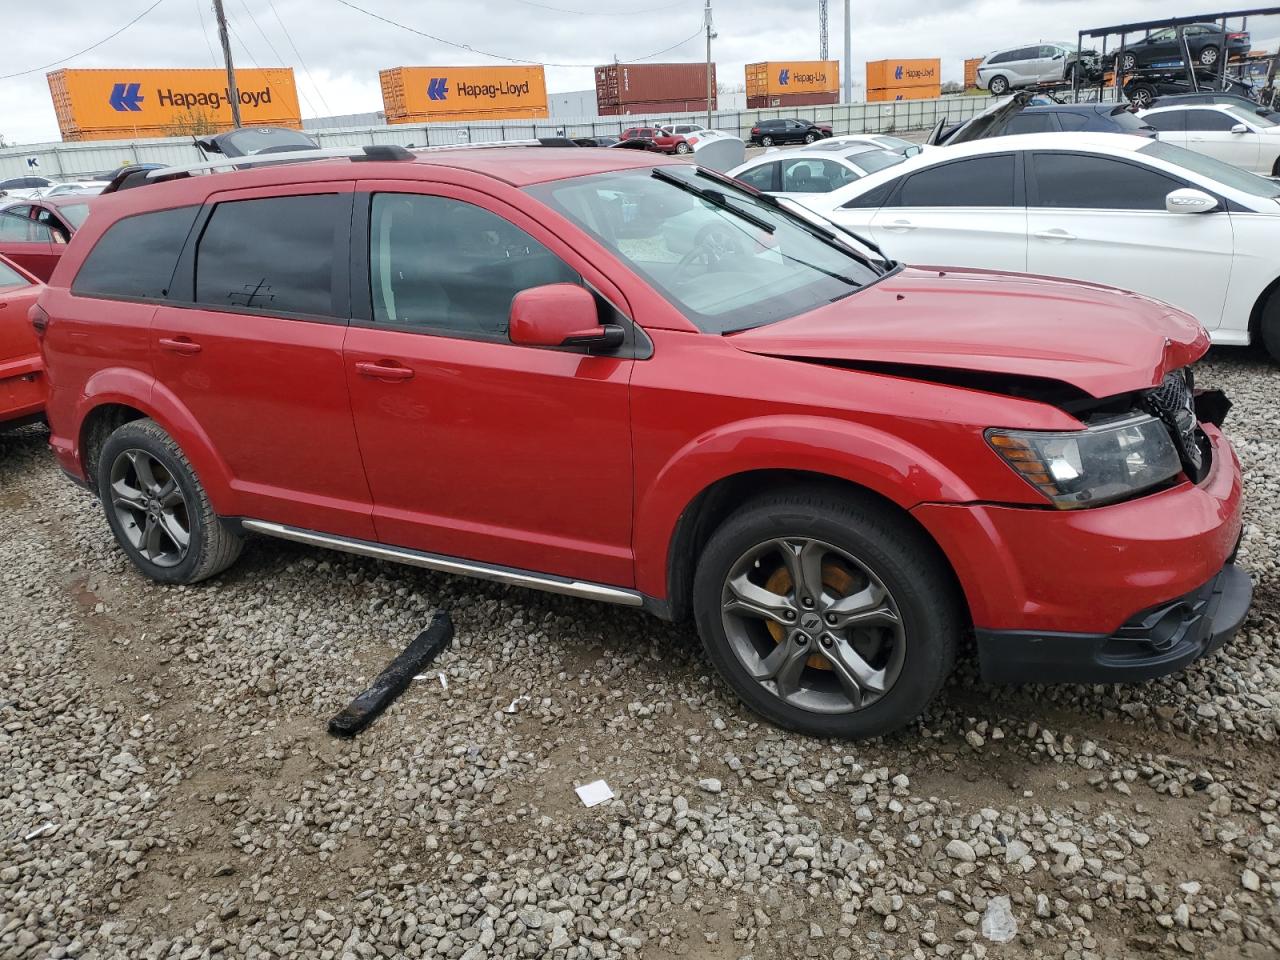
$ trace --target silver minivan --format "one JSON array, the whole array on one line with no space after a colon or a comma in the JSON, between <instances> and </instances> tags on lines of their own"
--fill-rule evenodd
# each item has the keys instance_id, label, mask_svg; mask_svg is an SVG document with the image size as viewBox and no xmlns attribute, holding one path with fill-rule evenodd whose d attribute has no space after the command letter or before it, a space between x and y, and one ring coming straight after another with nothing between
<instances>
[{"instance_id":1,"label":"silver minivan","mask_svg":"<svg viewBox=\"0 0 1280 960\"><path fill-rule=\"evenodd\" d=\"M977 83L979 88L987 89L994 95L1002 95L1013 89L1044 83L1070 81L1076 68L1076 44L1064 42L1041 42L1034 45L1006 49L989 54L977 68ZM1085 70L1091 76L1098 70L1098 62L1092 51L1085 51L1081 59Z\"/></svg>"}]
</instances>

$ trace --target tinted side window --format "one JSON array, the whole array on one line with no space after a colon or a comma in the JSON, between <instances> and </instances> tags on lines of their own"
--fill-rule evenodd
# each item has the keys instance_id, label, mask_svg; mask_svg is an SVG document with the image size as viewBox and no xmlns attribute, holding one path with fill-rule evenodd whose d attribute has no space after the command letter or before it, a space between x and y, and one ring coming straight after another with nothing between
<instances>
[{"instance_id":1,"label":"tinted side window","mask_svg":"<svg viewBox=\"0 0 1280 960\"><path fill-rule=\"evenodd\" d=\"M1186 130L1191 131L1216 131L1229 132L1239 121L1228 114L1210 110L1190 110L1185 112L1186 118Z\"/></svg>"},{"instance_id":2,"label":"tinted side window","mask_svg":"<svg viewBox=\"0 0 1280 960\"><path fill-rule=\"evenodd\" d=\"M506 340L511 302L516 292L551 283L582 283L581 277L548 249L512 223L480 207L454 199L420 195L378 194L373 197L370 238L370 275L375 322L407 325L431 332Z\"/></svg>"},{"instance_id":3,"label":"tinted side window","mask_svg":"<svg viewBox=\"0 0 1280 960\"><path fill-rule=\"evenodd\" d=\"M854 209L861 208L879 208L885 204L894 190L901 181L897 179L892 179L858 196L843 204L844 208Z\"/></svg>"},{"instance_id":4,"label":"tinted side window","mask_svg":"<svg viewBox=\"0 0 1280 960\"><path fill-rule=\"evenodd\" d=\"M1054 113L1029 113L1023 112L1012 117L1007 124L1003 132L1007 134L1016 134L1050 132L1057 132L1059 128Z\"/></svg>"},{"instance_id":5,"label":"tinted side window","mask_svg":"<svg viewBox=\"0 0 1280 960\"><path fill-rule=\"evenodd\" d=\"M0 262L0 289L10 289L29 285L28 281L5 263Z\"/></svg>"},{"instance_id":6,"label":"tinted side window","mask_svg":"<svg viewBox=\"0 0 1280 960\"><path fill-rule=\"evenodd\" d=\"M218 203L205 229L197 248L195 269L195 301L214 308L227 307L248 308L267 313L291 313L318 316L336 316L333 294L335 251L350 203L346 196L331 194L267 198Z\"/></svg>"},{"instance_id":7,"label":"tinted side window","mask_svg":"<svg viewBox=\"0 0 1280 960\"><path fill-rule=\"evenodd\" d=\"M1077 131L1086 129L1089 124L1089 118L1084 115L1076 113L1059 113L1055 115L1061 129L1065 131Z\"/></svg>"},{"instance_id":8,"label":"tinted side window","mask_svg":"<svg viewBox=\"0 0 1280 960\"><path fill-rule=\"evenodd\" d=\"M1128 210L1165 210L1165 195L1183 184L1158 172L1126 162L1103 157L1060 153L1039 153L1034 156L1034 169L1039 198L1037 206L1043 207Z\"/></svg>"},{"instance_id":9,"label":"tinted side window","mask_svg":"<svg viewBox=\"0 0 1280 960\"><path fill-rule=\"evenodd\" d=\"M166 295L179 254L200 208L192 206L140 214L120 220L107 229L83 263L72 284L71 291L80 295L133 298L159 298Z\"/></svg>"},{"instance_id":10,"label":"tinted side window","mask_svg":"<svg viewBox=\"0 0 1280 960\"><path fill-rule=\"evenodd\" d=\"M1148 124L1163 132L1180 132L1185 131L1186 111L1169 111L1169 112L1149 114L1140 118Z\"/></svg>"},{"instance_id":11,"label":"tinted side window","mask_svg":"<svg viewBox=\"0 0 1280 960\"><path fill-rule=\"evenodd\" d=\"M774 162L760 165L740 174L738 179L761 191L770 191L777 190L775 179L778 163Z\"/></svg>"},{"instance_id":12,"label":"tinted side window","mask_svg":"<svg viewBox=\"0 0 1280 960\"><path fill-rule=\"evenodd\" d=\"M0 213L0 241L15 242L30 242L30 231L32 223L28 217L20 217L6 211Z\"/></svg>"},{"instance_id":13,"label":"tinted side window","mask_svg":"<svg viewBox=\"0 0 1280 960\"><path fill-rule=\"evenodd\" d=\"M905 183L895 205L928 207L953 206L1010 207L1014 204L1013 176L1015 164L1013 154L979 157L940 165L911 175Z\"/></svg>"}]
</instances>

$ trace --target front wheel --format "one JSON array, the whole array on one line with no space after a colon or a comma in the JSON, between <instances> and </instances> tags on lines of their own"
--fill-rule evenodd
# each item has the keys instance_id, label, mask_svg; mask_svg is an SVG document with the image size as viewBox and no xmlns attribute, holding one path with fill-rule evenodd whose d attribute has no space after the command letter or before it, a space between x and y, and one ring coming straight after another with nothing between
<instances>
[{"instance_id":1,"label":"front wheel","mask_svg":"<svg viewBox=\"0 0 1280 960\"><path fill-rule=\"evenodd\" d=\"M852 738L874 737L902 727L925 710L950 672L962 622L959 600L951 575L936 547L910 520L870 497L838 494L815 488L762 497L741 507L714 533L697 563L693 602L699 631L710 661L747 706L774 723L806 734Z\"/></svg>"},{"instance_id":2,"label":"front wheel","mask_svg":"<svg viewBox=\"0 0 1280 960\"><path fill-rule=\"evenodd\" d=\"M193 584L222 572L239 557L244 539L224 527L216 516L195 473L180 447L155 421L144 419L126 423L109 435L98 456L97 488L111 531L130 560L150 579L169 584Z\"/></svg>"},{"instance_id":3,"label":"front wheel","mask_svg":"<svg viewBox=\"0 0 1280 960\"><path fill-rule=\"evenodd\" d=\"M993 76L988 85L988 89L993 96L1001 96L1008 92L1010 86L1007 78L1001 75Z\"/></svg>"}]
</instances>

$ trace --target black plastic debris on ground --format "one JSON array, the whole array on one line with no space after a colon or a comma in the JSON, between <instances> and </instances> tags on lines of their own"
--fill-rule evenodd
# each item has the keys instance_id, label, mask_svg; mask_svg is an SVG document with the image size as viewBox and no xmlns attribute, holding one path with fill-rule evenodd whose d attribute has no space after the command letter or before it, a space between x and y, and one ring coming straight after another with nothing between
<instances>
[{"instance_id":1,"label":"black plastic debris on ground","mask_svg":"<svg viewBox=\"0 0 1280 960\"><path fill-rule=\"evenodd\" d=\"M450 645L454 632L452 621L448 613L442 611L435 614L430 625L401 653L397 656L379 676L343 710L329 721L328 730L331 735L348 738L353 737L380 715L411 683L417 674Z\"/></svg>"}]
</instances>

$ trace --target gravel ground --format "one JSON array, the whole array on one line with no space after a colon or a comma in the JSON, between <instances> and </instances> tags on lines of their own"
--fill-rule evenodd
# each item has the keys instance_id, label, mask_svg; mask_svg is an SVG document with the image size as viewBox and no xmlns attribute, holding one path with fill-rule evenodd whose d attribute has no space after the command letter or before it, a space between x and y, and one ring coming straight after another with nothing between
<instances>
[{"instance_id":1,"label":"gravel ground","mask_svg":"<svg viewBox=\"0 0 1280 960\"><path fill-rule=\"evenodd\" d=\"M1254 611L1235 645L1180 675L1136 687L990 688L963 668L918 727L884 741L852 745L804 739L756 722L709 673L693 633L626 610L417 571L271 541L255 542L228 576L197 588L160 588L138 577L114 545L94 501L59 477L38 429L0 440L0 957L486 958L1107 957L1142 955L1255 958L1280 956L1277 741L1280 730L1280 597L1277 593L1280 371L1250 353L1221 351L1199 366L1201 384L1225 386L1237 404L1227 424L1247 469L1250 507L1241 561L1259 582ZM367 732L351 743L327 737L325 723L441 607L454 613L456 645ZM1013 942L996 943L982 919L1007 904L1018 927ZM585 810L572 788L604 777L618 798Z\"/></svg>"}]
</instances>

